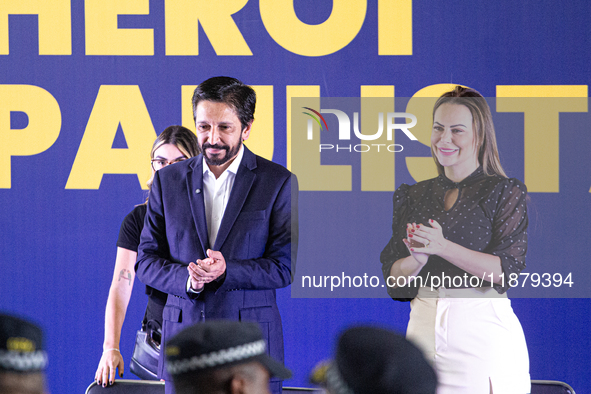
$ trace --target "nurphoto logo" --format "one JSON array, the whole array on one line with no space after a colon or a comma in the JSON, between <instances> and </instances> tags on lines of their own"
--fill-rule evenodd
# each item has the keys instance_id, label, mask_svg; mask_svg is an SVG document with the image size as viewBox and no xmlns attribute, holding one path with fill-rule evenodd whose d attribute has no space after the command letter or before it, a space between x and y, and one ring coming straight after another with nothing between
<instances>
[{"instance_id":1,"label":"nurphoto logo","mask_svg":"<svg viewBox=\"0 0 591 394\"><path fill-rule=\"evenodd\" d=\"M417 122L416 116L410 113L390 112L386 113L386 120L384 123L384 112L378 113L378 130L372 134L367 134L361 133L359 122L359 112L353 112L353 132L356 138L363 141L374 141L380 138L386 129L386 136L388 141L393 141L394 129L402 130L408 138L413 141L418 141L409 129L415 126ZM321 131L325 130L329 130L326 120L322 114L332 114L336 116L338 121L338 137L339 141L351 141L351 121L348 115L344 111L336 109L322 109L319 111L309 107L303 107L307 112L302 112L312 118L307 121L307 139L312 141L314 137L313 126L315 121L319 126ZM328 150L355 152L368 152L374 148L379 152L381 148L385 147L389 152L402 152L403 146L399 144L365 144L363 143L354 145L326 144L319 144L319 151ZM409 123L396 123L397 118L411 119Z\"/></svg>"}]
</instances>

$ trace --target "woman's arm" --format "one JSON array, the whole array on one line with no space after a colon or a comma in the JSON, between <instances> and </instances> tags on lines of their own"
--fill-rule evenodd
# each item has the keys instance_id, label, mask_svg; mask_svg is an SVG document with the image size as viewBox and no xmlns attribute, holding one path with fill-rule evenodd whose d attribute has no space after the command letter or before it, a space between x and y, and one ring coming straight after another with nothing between
<instances>
[{"instance_id":1,"label":"woman's arm","mask_svg":"<svg viewBox=\"0 0 591 394\"><path fill-rule=\"evenodd\" d=\"M412 255L400 259L395 262L392 266L390 270L390 276L391 280L387 280L388 287L397 288L397 283L403 283L407 284L412 281L411 277L416 277L423 267L425 265L418 262ZM403 281L399 280L403 277L406 279Z\"/></svg>"},{"instance_id":2,"label":"woman's arm","mask_svg":"<svg viewBox=\"0 0 591 394\"><path fill-rule=\"evenodd\" d=\"M527 229L528 225L527 210L527 187L515 178L510 178L498 183L496 192L491 193L485 204L485 208L492 216L491 239L484 252L474 251L444 238L442 228L439 223L431 219L429 221L430 226L413 224L408 235L409 239L414 239L429 246L420 248L414 248L414 253L435 254L448 261L466 272L493 283L496 290L501 293L509 288L509 275L519 274L525 267L525 256L527 249Z\"/></svg>"},{"instance_id":3,"label":"woman's arm","mask_svg":"<svg viewBox=\"0 0 591 394\"><path fill-rule=\"evenodd\" d=\"M430 227L420 224L413 224L409 237L426 245L425 247L417 248L411 248L411 253L417 253L429 255L437 255L465 271L473 275L490 281L491 275L493 279L492 282L499 284L503 282L502 276L503 272L500 257L487 253L480 252L468 249L444 238L441 226L435 220L429 219Z\"/></svg>"},{"instance_id":4,"label":"woman's arm","mask_svg":"<svg viewBox=\"0 0 591 394\"><path fill-rule=\"evenodd\" d=\"M116 370L118 367L120 378L123 374L124 368L124 362L119 349L120 336L122 327L131 295L135 276L134 267L138 253L118 246L117 251L115 268L107 302L105 316L105 327L103 349L103 353L98 366L95 376L97 384L105 386L114 382Z\"/></svg>"},{"instance_id":5,"label":"woman's arm","mask_svg":"<svg viewBox=\"0 0 591 394\"><path fill-rule=\"evenodd\" d=\"M399 283L409 284L413 279L412 277L416 277L427 262L429 255L422 253L415 253L413 249L410 246L409 240L405 238L403 241L410 253L410 255L399 259L395 261L390 269L389 273L391 280L386 279L388 287L397 288ZM407 223L407 236L409 235L412 229L411 225ZM398 278L404 278L403 282Z\"/></svg>"}]
</instances>

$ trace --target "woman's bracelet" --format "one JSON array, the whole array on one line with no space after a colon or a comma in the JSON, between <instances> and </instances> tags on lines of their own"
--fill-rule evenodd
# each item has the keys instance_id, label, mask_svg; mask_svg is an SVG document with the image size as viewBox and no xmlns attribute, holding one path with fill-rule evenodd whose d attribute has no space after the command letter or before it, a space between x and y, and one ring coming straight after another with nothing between
<instances>
[{"instance_id":1,"label":"woman's bracelet","mask_svg":"<svg viewBox=\"0 0 591 394\"><path fill-rule=\"evenodd\" d=\"M103 353L111 351L115 351L120 352L120 350L116 348L111 348L109 349L105 349L104 348Z\"/></svg>"}]
</instances>

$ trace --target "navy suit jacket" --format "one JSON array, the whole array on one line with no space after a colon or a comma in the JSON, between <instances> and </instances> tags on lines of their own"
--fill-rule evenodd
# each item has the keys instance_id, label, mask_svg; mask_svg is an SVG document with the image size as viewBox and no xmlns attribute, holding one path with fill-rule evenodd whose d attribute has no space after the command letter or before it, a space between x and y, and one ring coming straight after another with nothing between
<instances>
[{"instance_id":1,"label":"navy suit jacket","mask_svg":"<svg viewBox=\"0 0 591 394\"><path fill-rule=\"evenodd\" d=\"M258 322L267 341L269 354L277 360L283 361L283 337L281 320L276 303L275 289L287 286L291 283L297 243L297 180L288 170L281 166L255 155L244 146L244 152L214 246L209 244L203 193L203 161L201 155L164 168L155 174L151 190L135 268L138 278L144 283L169 295L163 314L163 342L185 327L209 319L226 319ZM226 273L216 281L207 284L200 295L187 294L188 264L207 257L207 248L222 252L226 262ZM164 368L164 353L162 351L158 376L170 380Z\"/></svg>"}]
</instances>

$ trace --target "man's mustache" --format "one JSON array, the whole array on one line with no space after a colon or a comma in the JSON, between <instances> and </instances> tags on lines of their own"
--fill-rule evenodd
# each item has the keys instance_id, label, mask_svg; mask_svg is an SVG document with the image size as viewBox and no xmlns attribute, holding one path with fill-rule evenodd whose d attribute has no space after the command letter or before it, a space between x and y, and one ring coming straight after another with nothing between
<instances>
[{"instance_id":1,"label":"man's mustache","mask_svg":"<svg viewBox=\"0 0 591 394\"><path fill-rule=\"evenodd\" d=\"M216 149L222 149L227 151L229 150L229 146L225 145L221 145L215 144L214 145L207 143L206 143L202 145L202 150L205 150L209 148Z\"/></svg>"}]
</instances>

